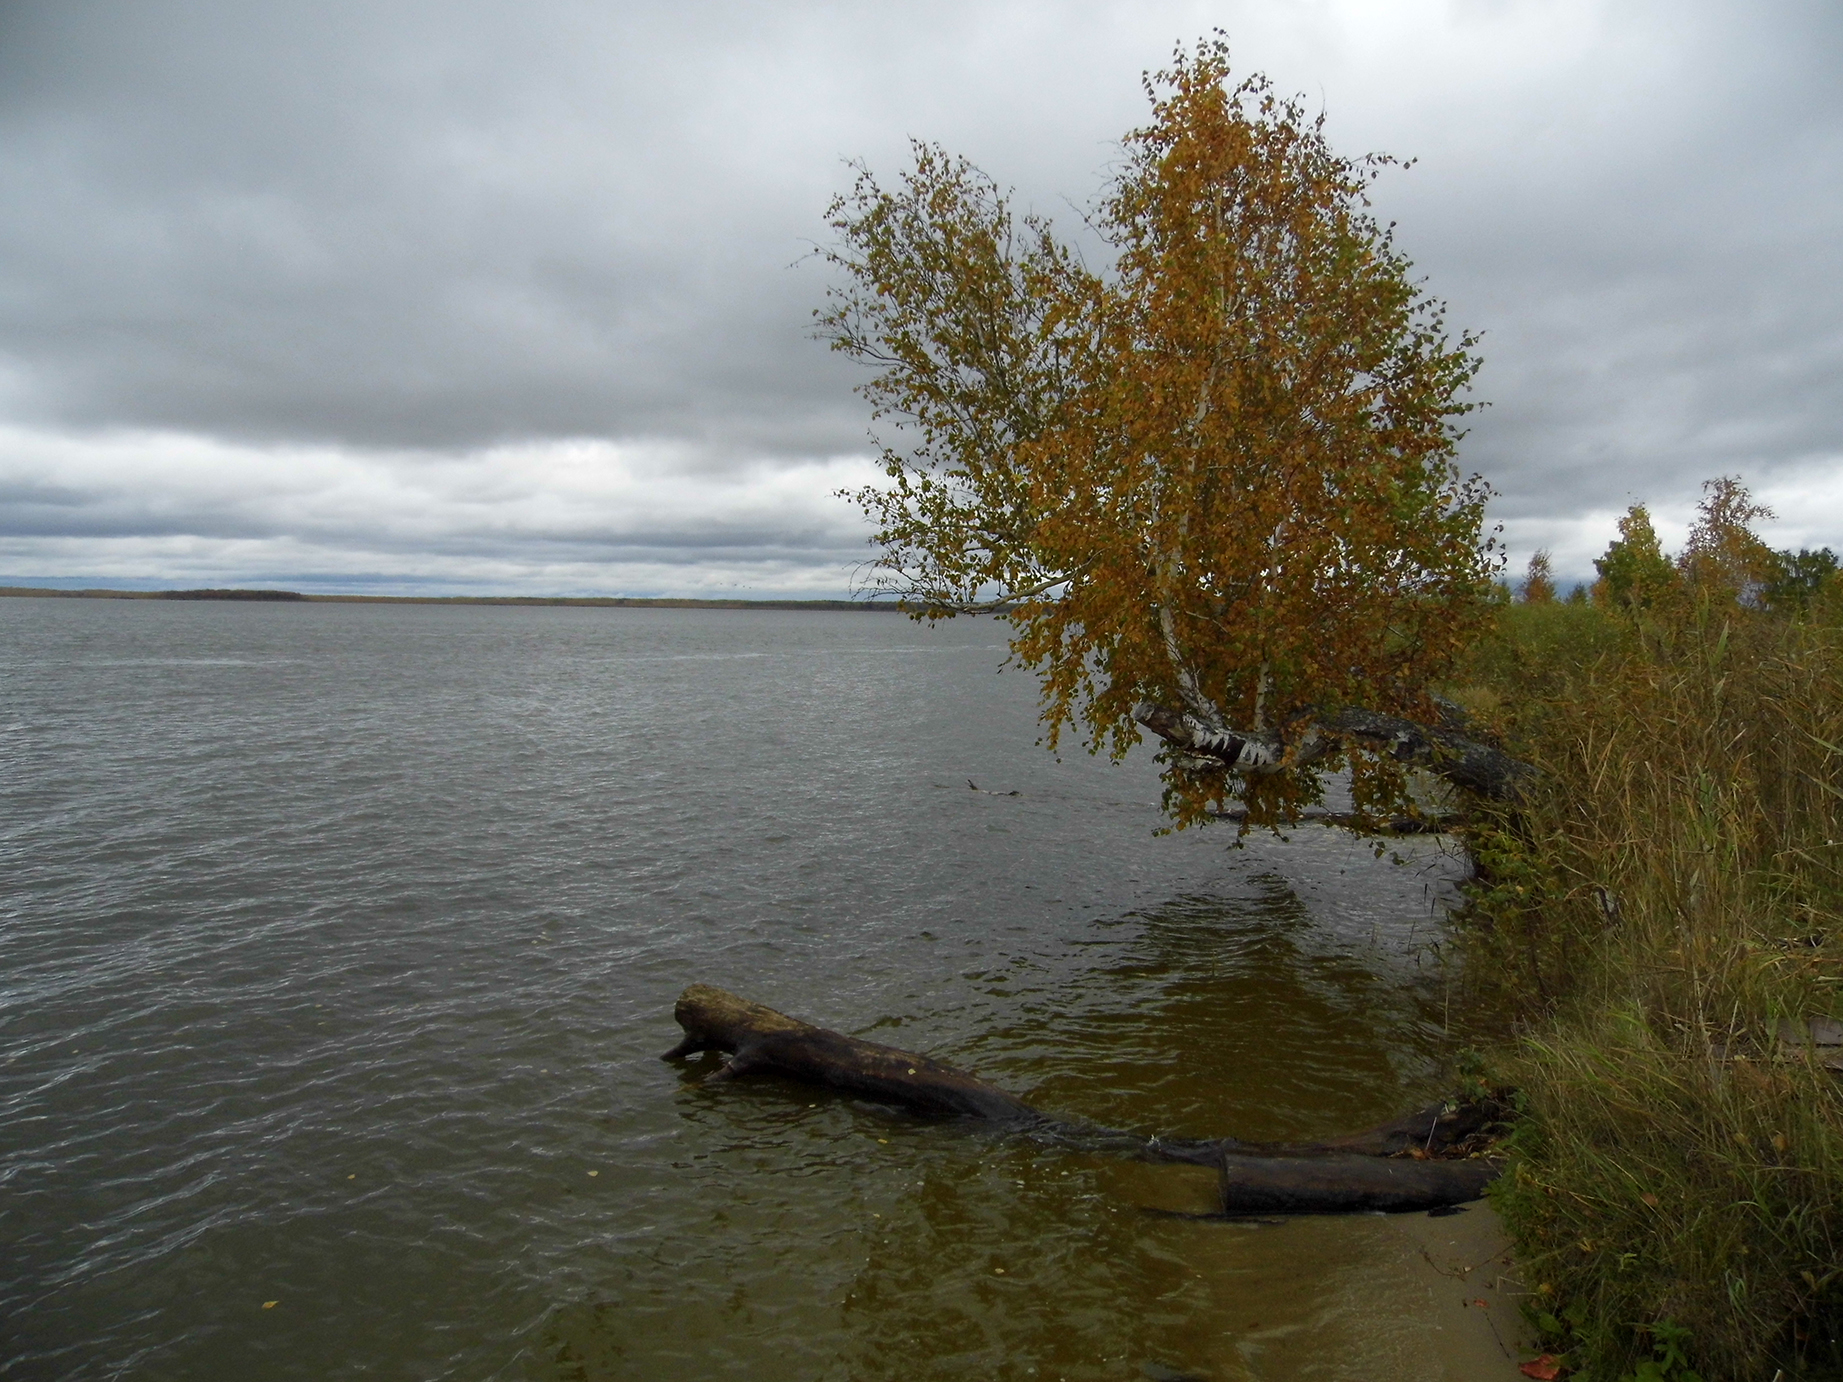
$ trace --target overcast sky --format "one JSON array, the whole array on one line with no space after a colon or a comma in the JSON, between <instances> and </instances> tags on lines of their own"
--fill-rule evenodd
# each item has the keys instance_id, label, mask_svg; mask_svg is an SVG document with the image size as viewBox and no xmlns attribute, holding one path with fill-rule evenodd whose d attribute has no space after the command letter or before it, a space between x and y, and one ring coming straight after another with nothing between
<instances>
[{"instance_id":1,"label":"overcast sky","mask_svg":"<svg viewBox=\"0 0 1843 1382\"><path fill-rule=\"evenodd\" d=\"M864 522L832 492L870 477L858 374L808 335L828 274L808 256L850 157L895 174L912 135L962 151L1036 207L1067 220L1100 189L1123 132L1146 116L1139 74L1219 25L1243 71L1262 70L1324 112L1335 147L1418 159L1383 182L1378 205L1456 324L1485 332L1478 414L1461 459L1491 481L1515 563L1547 544L1565 578L1585 577L1627 503L1649 501L1667 542L1680 539L1703 478L1737 472L1779 511L1774 545L1843 545L1843 7L1830 0L1741 4L1476 0L896 4L332 3L0 0L0 582L51 578L116 585L266 584L376 591L836 596L869 553Z\"/></svg>"}]
</instances>

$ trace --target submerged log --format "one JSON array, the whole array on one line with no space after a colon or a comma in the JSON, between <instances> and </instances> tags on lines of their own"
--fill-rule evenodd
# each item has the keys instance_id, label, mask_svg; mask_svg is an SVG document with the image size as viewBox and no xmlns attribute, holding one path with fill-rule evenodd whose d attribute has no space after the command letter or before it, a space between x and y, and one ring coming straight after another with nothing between
<instances>
[{"instance_id":1,"label":"submerged log","mask_svg":"<svg viewBox=\"0 0 1843 1382\"><path fill-rule=\"evenodd\" d=\"M708 1079L713 1082L767 1070L934 1116L959 1116L1009 1122L1043 1122L1043 1116L1014 1096L967 1073L924 1056L854 1038L795 1019L712 986L699 984L687 988L676 1003L675 1016L686 1037L664 1057L671 1059L710 1049L732 1053L732 1059Z\"/></svg>"},{"instance_id":2,"label":"submerged log","mask_svg":"<svg viewBox=\"0 0 1843 1382\"><path fill-rule=\"evenodd\" d=\"M1220 1211L1224 1216L1418 1211L1440 1208L1481 1198L1499 1168L1485 1160L1421 1160L1353 1154L1301 1155L1284 1156L1225 1152L1217 1162L1220 1172Z\"/></svg>"},{"instance_id":3,"label":"submerged log","mask_svg":"<svg viewBox=\"0 0 1843 1382\"><path fill-rule=\"evenodd\" d=\"M1303 1152L1352 1153L1376 1157L1437 1157L1464 1153L1481 1141L1492 1141L1491 1132L1505 1122L1509 1110L1498 1099L1488 1097L1437 1103L1346 1136L1312 1144L1269 1144L1267 1150L1277 1153Z\"/></svg>"},{"instance_id":4,"label":"submerged log","mask_svg":"<svg viewBox=\"0 0 1843 1382\"><path fill-rule=\"evenodd\" d=\"M685 989L674 1010L685 1037L663 1058L676 1059L709 1049L730 1053L732 1059L706 1079L711 1084L755 1072L771 1072L929 1115L974 1118L1049 1135L1060 1144L1099 1150L1130 1150L1146 1159L1216 1166L1221 1174L1223 1215L1424 1211L1477 1199L1498 1171L1493 1162L1465 1156L1501 1116L1502 1110L1490 1101L1434 1105L1344 1137L1313 1143L1259 1143L1234 1139L1152 1140L1050 1117L1002 1089L929 1057L865 1041L801 1021L713 986L698 984Z\"/></svg>"},{"instance_id":5,"label":"submerged log","mask_svg":"<svg viewBox=\"0 0 1843 1382\"><path fill-rule=\"evenodd\" d=\"M1486 1098L1429 1106L1344 1137L1309 1143L1255 1143L1232 1139L1169 1142L1155 1139L1145 1150L1149 1159L1215 1166L1220 1174L1220 1212L1226 1216L1304 1213L1392 1212L1441 1208L1478 1199L1500 1170L1496 1162L1468 1154L1491 1143L1507 1112L1495 1099Z\"/></svg>"}]
</instances>

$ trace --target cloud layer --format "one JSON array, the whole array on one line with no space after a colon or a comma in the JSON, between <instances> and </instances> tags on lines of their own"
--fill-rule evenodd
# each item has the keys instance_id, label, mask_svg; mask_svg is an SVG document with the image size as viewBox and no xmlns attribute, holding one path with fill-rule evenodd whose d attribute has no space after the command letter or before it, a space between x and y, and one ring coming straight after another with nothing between
<instances>
[{"instance_id":1,"label":"cloud layer","mask_svg":"<svg viewBox=\"0 0 1843 1382\"><path fill-rule=\"evenodd\" d=\"M1420 157L1382 185L1380 207L1458 323L1485 331L1484 398L1465 459L1495 483L1512 548L1552 545L1564 575L1582 575L1625 504L1642 497L1680 524L1705 477L1739 471L1780 507L1776 542L1843 544L1843 84L1843 22L1830 4L1354 3L607 6L587 3L267 6L109 1L83 5L14 3L0 22L0 574L616 593L840 593L865 551L863 522L831 492L868 474L855 375L806 334L827 275L808 255L849 156L894 171L911 136L939 139L1064 220L1101 185L1120 133L1144 117L1139 72L1219 24L1243 63L1325 107L1335 144Z\"/></svg>"},{"instance_id":2,"label":"cloud layer","mask_svg":"<svg viewBox=\"0 0 1843 1382\"><path fill-rule=\"evenodd\" d=\"M763 463L724 469L687 485L684 450L669 444L621 445L603 441L534 441L467 451L358 451L335 445L221 443L187 435L131 432L73 438L0 428L0 446L11 459L0 492L10 520L0 540L0 570L65 568L107 578L140 580L157 570L188 586L258 581L315 590L384 589L463 594L481 590L573 595L640 589L725 597L765 589L829 599L842 572L864 557L861 529L833 492L870 481L873 469L863 460Z\"/></svg>"}]
</instances>

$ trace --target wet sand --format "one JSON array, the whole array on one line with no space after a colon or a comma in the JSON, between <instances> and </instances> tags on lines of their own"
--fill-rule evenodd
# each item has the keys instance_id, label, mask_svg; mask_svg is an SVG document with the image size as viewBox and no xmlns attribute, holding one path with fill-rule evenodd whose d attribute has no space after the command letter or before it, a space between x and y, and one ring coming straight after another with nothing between
<instances>
[{"instance_id":1,"label":"wet sand","mask_svg":"<svg viewBox=\"0 0 1843 1382\"><path fill-rule=\"evenodd\" d=\"M1166 1220L1172 1227L1169 1249L1183 1258L1210 1300L1214 1319L1199 1321L1184 1363L1152 1361L1147 1375L1226 1382L1331 1379L1370 1382L1386 1377L1428 1382L1519 1382L1518 1362L1534 1355L1533 1341L1518 1309L1525 1289L1516 1275L1502 1224L1487 1203L1477 1201L1457 1213L1316 1217L1250 1223ZM1200 1168L1132 1167L1121 1170L1118 1188L1154 1214L1206 1212L1214 1196L1214 1173Z\"/></svg>"}]
</instances>

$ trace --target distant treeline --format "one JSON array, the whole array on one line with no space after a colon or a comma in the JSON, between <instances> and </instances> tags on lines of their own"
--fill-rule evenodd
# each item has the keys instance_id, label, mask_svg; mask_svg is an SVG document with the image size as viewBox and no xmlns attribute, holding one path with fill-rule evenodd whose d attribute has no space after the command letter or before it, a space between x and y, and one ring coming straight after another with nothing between
<instances>
[{"instance_id":1,"label":"distant treeline","mask_svg":"<svg viewBox=\"0 0 1843 1382\"><path fill-rule=\"evenodd\" d=\"M116 599L145 599L362 603L612 607L783 610L902 611L894 601L654 598L626 597L396 596L304 593L269 589L209 589L154 591L95 589L72 590L31 587L0 586L0 597Z\"/></svg>"},{"instance_id":2,"label":"distant treeline","mask_svg":"<svg viewBox=\"0 0 1843 1382\"><path fill-rule=\"evenodd\" d=\"M261 601L299 601L305 598L301 593L291 591L259 589L196 589L191 590L159 592L159 598L181 600L238 600Z\"/></svg>"}]
</instances>

